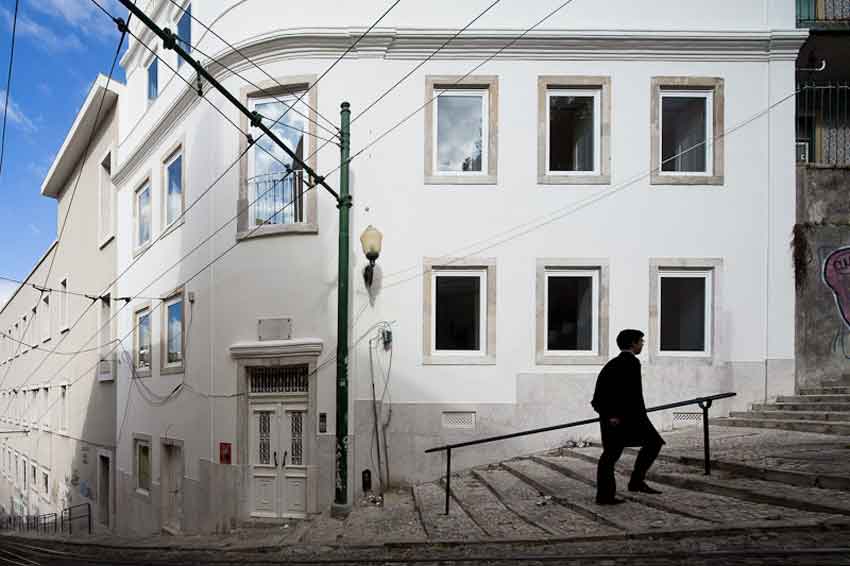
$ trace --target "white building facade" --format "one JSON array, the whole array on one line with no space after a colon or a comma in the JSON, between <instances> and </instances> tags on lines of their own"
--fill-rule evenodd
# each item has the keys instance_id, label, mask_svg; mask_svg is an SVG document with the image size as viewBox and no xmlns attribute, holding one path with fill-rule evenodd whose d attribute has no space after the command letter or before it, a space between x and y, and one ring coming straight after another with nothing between
<instances>
[{"instance_id":1,"label":"white building facade","mask_svg":"<svg viewBox=\"0 0 850 566\"><path fill-rule=\"evenodd\" d=\"M805 33L797 30L791 0L696 3L575 0L526 35L522 33L562 3L499 4L454 38L488 3L401 2L323 78L322 73L387 9L383 4L318 0L305 9L264 2L151 2L139 4L159 25L171 28L232 94L267 121L295 153L338 188L339 151L332 133L344 100L352 109L351 352L349 361L349 498L360 494L367 470L373 482L407 483L437 478L445 462L422 451L438 444L592 417L589 400L599 368L617 352L615 337L623 327L645 330L644 393L649 405L731 390L738 397L715 408L715 414L794 390L793 278L788 243L795 207L793 102L794 60ZM328 509L334 493L336 307L338 219L335 199L310 179L210 85L197 83L193 70L135 20L133 41L122 60L128 83L118 102L116 245L119 297L135 297L118 313L116 335L127 352L118 366L116 484L118 530L131 532L218 530L243 520L303 517ZM567 438L596 435L588 428L461 451L452 458L461 467L518 455ZM385 234L371 290L364 285L358 235L371 223ZM197 22L209 25L238 49L225 45ZM673 414L658 414L659 425L669 425Z\"/></svg>"},{"instance_id":2,"label":"white building facade","mask_svg":"<svg viewBox=\"0 0 850 566\"><path fill-rule=\"evenodd\" d=\"M115 521L114 474L116 372L113 309L117 301L112 285L115 279L115 190L111 182L117 138L117 101L123 90L121 84L100 75L94 82L42 184L41 195L57 200L57 233L62 236L52 244L0 312L0 446L2 477L0 481L0 509L17 517L56 514L42 519L51 529L64 510L74 506L73 517L87 517L89 510L95 530L112 529ZM73 529L84 530L88 519L74 519Z\"/></svg>"}]
</instances>

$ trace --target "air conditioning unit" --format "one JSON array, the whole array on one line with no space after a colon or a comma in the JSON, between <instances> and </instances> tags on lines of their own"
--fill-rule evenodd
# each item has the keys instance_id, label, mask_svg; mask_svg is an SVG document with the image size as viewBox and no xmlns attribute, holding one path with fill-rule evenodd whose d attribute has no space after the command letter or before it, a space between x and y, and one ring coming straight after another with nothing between
<instances>
[{"instance_id":1,"label":"air conditioning unit","mask_svg":"<svg viewBox=\"0 0 850 566\"><path fill-rule=\"evenodd\" d=\"M809 141L796 141L796 162L809 162Z\"/></svg>"}]
</instances>

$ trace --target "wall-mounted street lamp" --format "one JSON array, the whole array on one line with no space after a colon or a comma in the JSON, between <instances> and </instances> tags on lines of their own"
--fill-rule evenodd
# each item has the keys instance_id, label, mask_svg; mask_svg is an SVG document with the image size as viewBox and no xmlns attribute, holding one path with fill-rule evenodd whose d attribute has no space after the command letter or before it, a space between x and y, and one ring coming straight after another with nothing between
<instances>
[{"instance_id":1,"label":"wall-mounted street lamp","mask_svg":"<svg viewBox=\"0 0 850 566\"><path fill-rule=\"evenodd\" d=\"M366 287L370 288L372 284L375 262L380 255L382 242L382 233L370 224L363 232L360 237L361 242L364 254L369 261L369 265L364 268L363 276Z\"/></svg>"}]
</instances>

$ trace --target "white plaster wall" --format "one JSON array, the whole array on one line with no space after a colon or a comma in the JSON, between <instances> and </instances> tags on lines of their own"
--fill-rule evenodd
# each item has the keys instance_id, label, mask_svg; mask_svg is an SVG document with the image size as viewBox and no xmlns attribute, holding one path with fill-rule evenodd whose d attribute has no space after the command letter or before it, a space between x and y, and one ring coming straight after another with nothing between
<instances>
[{"instance_id":1,"label":"white plaster wall","mask_svg":"<svg viewBox=\"0 0 850 566\"><path fill-rule=\"evenodd\" d=\"M768 105L793 91L793 60L770 61L764 52L742 55L673 53L646 61L556 54L551 60L498 58L477 71L499 77L499 175L497 186L423 185L424 118L421 113L352 162L352 318L352 341L380 320L396 321L391 402L413 404L517 404L517 375L556 373L567 382L598 372L599 366L551 368L534 364L535 261L540 257L608 257L611 271L610 352L618 329L648 325L649 257L722 258L720 318L715 327L721 338L714 369L704 370L685 362L675 369L646 367L645 394L649 405L739 387L755 398L763 391L764 376L751 368L730 373L723 363L764 363L765 358L792 358L793 294L786 239L793 217L793 102L785 103L725 138L725 183L720 187L650 186L650 80L657 75L719 76L725 80L725 125L728 130L764 111ZM337 210L331 196L319 193L318 235L279 236L245 241L186 286L194 293L185 376L159 376L161 314L153 315L154 372L145 382L162 395L184 380L203 393L229 396L236 392L236 367L227 348L235 342L255 339L258 317L292 316L295 337L320 337L326 344L320 363L335 352ZM121 99L118 270L132 262L132 192L148 174L153 184L154 239L161 233L162 198L161 159L178 138L185 140L186 202L191 204L238 154L239 133L203 100L195 100L184 118L163 130L162 121L186 87L160 67L160 97L149 109L144 98L146 79L132 52L126 58L129 95ZM609 75L612 87L611 185L602 187L542 186L536 183L537 76L545 74ZM422 366L422 258L465 254L496 258L498 278L496 366ZM794 25L793 2L724 2L687 4L672 2L599 4L578 0L545 29L663 30L696 36L709 32L736 32L743 38ZM187 391L164 407L147 406L134 390L128 403L129 368L123 366L118 395L119 422L123 422L118 467L132 474L132 433L151 434L154 482L159 476L161 435L183 440L187 476L198 480L200 459L218 462L218 442L233 442L234 460L239 452L234 398L211 400ZM318 25L356 28L370 24L375 11L344 3L319 1L314 11L271 9L271 4L238 2L226 13L220 4L196 3L192 13L230 39L241 43ZM188 213L185 223L153 246L121 281L119 295L133 295L237 213L238 166ZM341 100L350 101L355 115L417 62L356 53L335 68L317 87L319 111L336 119ZM484 58L473 52L430 61L352 127L353 153L423 103L426 74L463 75ZM459 25L484 7L483 1L445 9L413 3L401 5L381 26L441 29ZM191 276L235 242L235 221L141 294L160 297ZM356 237L371 222L385 233L375 304L368 306L360 274L364 263ZM275 77L322 73L338 50L309 55L256 54L264 69ZM514 30L529 26L557 3L540 1L532 12L527 6L506 5L480 21L481 29ZM370 399L368 353L365 340L351 354L351 399ZM320 370L317 413L327 412L329 433L334 433L334 364ZM122 312L119 334L132 349L132 308L143 303L139 300ZM319 153L317 170L324 173L338 166L338 153L331 147ZM155 127L167 134L144 150L140 165L129 161ZM598 195L599 201L535 229L536 223ZM207 97L237 123L238 113L214 92ZM236 94L246 84L240 78L225 75L223 84ZM238 71L256 83L266 77L242 63ZM203 38L201 43L218 53L217 39ZM338 175L330 174L327 182L338 187ZM765 211L768 186L772 205ZM203 35L195 26L193 41Z\"/></svg>"}]
</instances>

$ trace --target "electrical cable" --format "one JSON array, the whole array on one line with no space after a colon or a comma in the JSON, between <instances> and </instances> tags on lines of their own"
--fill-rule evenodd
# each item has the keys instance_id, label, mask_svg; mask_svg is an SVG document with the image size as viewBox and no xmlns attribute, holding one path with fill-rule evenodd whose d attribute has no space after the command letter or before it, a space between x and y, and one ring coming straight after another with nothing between
<instances>
[{"instance_id":1,"label":"electrical cable","mask_svg":"<svg viewBox=\"0 0 850 566\"><path fill-rule=\"evenodd\" d=\"M83 297L92 300L98 300L102 298L98 293L84 293L67 289L61 289L50 287L43 287L36 284L5 276L0 275L0 280L3 280L25 286L31 287L37 291L42 291L49 294L52 293L66 294L74 296ZM159 297L139 297L148 300L163 300ZM122 300L119 298L115 298L115 300Z\"/></svg>"},{"instance_id":2,"label":"electrical cable","mask_svg":"<svg viewBox=\"0 0 850 566\"><path fill-rule=\"evenodd\" d=\"M5 143L8 109L10 101L11 81L12 77L14 52L16 37L16 32L19 6L20 0L16 0L14 14L12 24L12 29L10 53L6 87L2 129L2 136L0 139L0 175L2 174L5 152Z\"/></svg>"},{"instance_id":3,"label":"electrical cable","mask_svg":"<svg viewBox=\"0 0 850 566\"><path fill-rule=\"evenodd\" d=\"M256 63L242 51L226 40L209 26L194 15L190 10L173 0L169 0L175 7L190 18L250 64L264 74L267 78L275 83L279 88L288 88L281 84L277 79ZM320 127L332 135L336 136L339 135L339 129L337 125L319 112L317 108L314 108L305 102L305 106L332 126L332 130L305 115L299 113L303 117ZM197 46L190 46L195 50L220 65L219 61L204 53L197 49ZM402 0L396 0L390 10L397 4ZM265 89L259 89L263 93L269 92ZM277 100L285 105L282 101ZM255 84L255 88L259 88ZM288 108L292 109L292 105Z\"/></svg>"},{"instance_id":4,"label":"electrical cable","mask_svg":"<svg viewBox=\"0 0 850 566\"><path fill-rule=\"evenodd\" d=\"M75 355L92 351L96 351L100 349L100 347L91 348L73 351L61 351L54 349L49 349L37 344L33 345L15 338L7 333L0 331L0 337L2 337L18 343L30 349L42 351L57 355ZM0 390L0 392L9 390L8 389Z\"/></svg>"},{"instance_id":5,"label":"electrical cable","mask_svg":"<svg viewBox=\"0 0 850 566\"><path fill-rule=\"evenodd\" d=\"M119 38L107 78L87 141L82 154L81 160L83 163L87 159L94 140L95 134L111 80L118 62L121 50L126 34L123 30ZM44 282L43 287L47 285L59 250L70 213L83 171L80 167L71 193L66 211L61 224L54 249ZM14 363L11 363L0 381L0 389L5 382ZM45 292L41 291L35 305L40 305ZM24 331L24 336L32 323L32 319L30 319ZM60 341L62 343L68 332ZM132 18L128 15L128 22ZM90 309L92 302L86 310ZM18 348L17 354L20 349L20 344Z\"/></svg>"}]
</instances>

